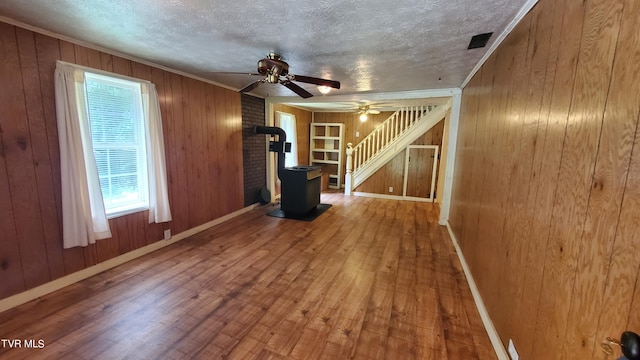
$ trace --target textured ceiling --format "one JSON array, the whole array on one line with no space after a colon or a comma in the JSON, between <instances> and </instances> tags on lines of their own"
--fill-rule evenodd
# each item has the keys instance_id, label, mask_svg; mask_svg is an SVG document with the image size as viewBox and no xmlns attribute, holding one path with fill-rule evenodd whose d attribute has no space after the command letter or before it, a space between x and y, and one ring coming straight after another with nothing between
<instances>
[{"instance_id":1,"label":"textured ceiling","mask_svg":"<svg viewBox=\"0 0 640 360\"><path fill-rule=\"evenodd\" d=\"M196 0L1 0L0 16L35 27L210 80L234 89L239 89L261 78L248 75L222 75L215 72L256 72L256 62L272 51L278 52L290 64L289 73L339 80L342 84L341 89L333 91L331 95L383 93L459 87L489 47L471 50L466 49L472 35L487 32L494 32L489 46L514 18L527 0L353 0L349 1L333 0L236 0L232 1ZM277 84L263 84L251 93L262 97L281 96L296 96L289 89ZM302 85L306 89L319 96L314 86Z\"/></svg>"}]
</instances>

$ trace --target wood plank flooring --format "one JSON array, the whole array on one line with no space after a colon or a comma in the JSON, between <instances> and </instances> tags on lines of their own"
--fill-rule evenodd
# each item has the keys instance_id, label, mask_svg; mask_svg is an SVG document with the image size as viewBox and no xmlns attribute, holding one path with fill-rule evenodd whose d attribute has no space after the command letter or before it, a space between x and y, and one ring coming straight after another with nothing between
<instances>
[{"instance_id":1,"label":"wood plank flooring","mask_svg":"<svg viewBox=\"0 0 640 360\"><path fill-rule=\"evenodd\" d=\"M59 359L347 359L496 359L475 306L459 262L445 229L437 224L437 205L430 204L345 196L333 193L323 195L322 201L334 206L312 223L265 216L270 207L260 208L180 242L34 301L0 314L0 339L20 339L23 347L9 348L8 343L0 344L0 359L42 358ZM24 340L44 341L44 348L24 349Z\"/></svg>"}]
</instances>

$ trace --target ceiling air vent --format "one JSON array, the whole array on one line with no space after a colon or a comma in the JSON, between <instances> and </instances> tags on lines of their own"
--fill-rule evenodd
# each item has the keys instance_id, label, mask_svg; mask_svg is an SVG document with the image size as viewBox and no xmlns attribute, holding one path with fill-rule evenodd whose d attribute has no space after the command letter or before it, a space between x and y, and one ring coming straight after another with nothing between
<instances>
[{"instance_id":1,"label":"ceiling air vent","mask_svg":"<svg viewBox=\"0 0 640 360\"><path fill-rule=\"evenodd\" d=\"M488 32L490 33L486 33L475 35L472 37L470 42L468 46L468 49L472 49L485 47L493 32Z\"/></svg>"}]
</instances>

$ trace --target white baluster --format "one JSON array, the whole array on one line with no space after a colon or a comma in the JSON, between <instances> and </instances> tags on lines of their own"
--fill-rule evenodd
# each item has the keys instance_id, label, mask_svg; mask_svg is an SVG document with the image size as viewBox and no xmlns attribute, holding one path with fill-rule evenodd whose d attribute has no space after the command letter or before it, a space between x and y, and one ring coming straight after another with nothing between
<instances>
[{"instance_id":1,"label":"white baluster","mask_svg":"<svg viewBox=\"0 0 640 360\"><path fill-rule=\"evenodd\" d=\"M346 160L346 164L345 187L345 195L351 195L352 189L352 180L353 158L353 151L352 143L347 143L346 156L347 156Z\"/></svg>"}]
</instances>

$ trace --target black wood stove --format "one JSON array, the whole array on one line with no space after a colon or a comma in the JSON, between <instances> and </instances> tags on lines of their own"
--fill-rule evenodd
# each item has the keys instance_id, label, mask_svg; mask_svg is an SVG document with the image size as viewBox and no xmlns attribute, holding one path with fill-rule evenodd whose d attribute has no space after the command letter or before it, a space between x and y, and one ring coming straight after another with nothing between
<instances>
[{"instance_id":1,"label":"black wood stove","mask_svg":"<svg viewBox=\"0 0 640 360\"><path fill-rule=\"evenodd\" d=\"M256 126L253 131L258 134L278 135L277 141L271 141L269 151L278 153L278 176L281 181L281 210L286 213L298 215L305 214L315 209L320 202L321 184L321 168L317 166L296 166L285 168L285 151L290 149L290 144L286 144L286 134L283 129L276 127Z\"/></svg>"}]
</instances>

